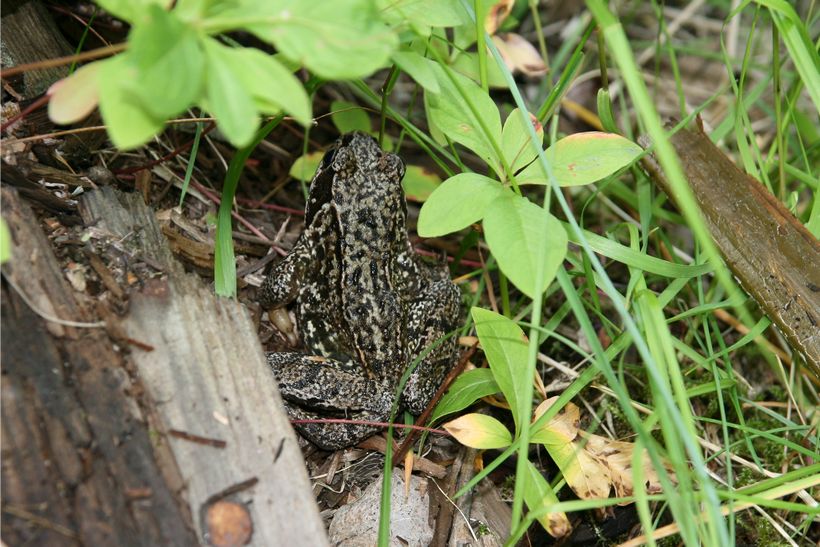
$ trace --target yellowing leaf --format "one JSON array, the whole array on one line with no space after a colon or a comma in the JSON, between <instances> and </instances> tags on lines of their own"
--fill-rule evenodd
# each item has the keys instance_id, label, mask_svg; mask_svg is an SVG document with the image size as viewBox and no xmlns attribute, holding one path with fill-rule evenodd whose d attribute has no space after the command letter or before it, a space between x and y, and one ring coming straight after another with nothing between
<instances>
[{"instance_id":1,"label":"yellowing leaf","mask_svg":"<svg viewBox=\"0 0 820 547\"><path fill-rule=\"evenodd\" d=\"M84 118L92 112L99 102L98 83L98 76L101 63L91 63L80 68L70 76L54 83L48 90L49 97L48 112L49 117L55 124L71 124Z\"/></svg>"},{"instance_id":2,"label":"yellowing leaf","mask_svg":"<svg viewBox=\"0 0 820 547\"><path fill-rule=\"evenodd\" d=\"M540 429L534 430L531 436L531 442L536 442L548 445L565 444L575 440L579 432L580 418L580 411L578 407L572 403L568 403L565 407ZM534 421L538 420L559 397L555 396L542 402L534 411Z\"/></svg>"},{"instance_id":3,"label":"yellowing leaf","mask_svg":"<svg viewBox=\"0 0 820 547\"><path fill-rule=\"evenodd\" d=\"M490 7L485 18L485 29L487 33L491 35L494 34L511 12L515 2L514 0L500 0Z\"/></svg>"},{"instance_id":4,"label":"yellowing leaf","mask_svg":"<svg viewBox=\"0 0 820 547\"><path fill-rule=\"evenodd\" d=\"M508 446L512 441L511 435L504 425L494 418L482 414L472 413L443 424L443 428L454 437L460 443L473 448L484 449L500 448Z\"/></svg>"},{"instance_id":5,"label":"yellowing leaf","mask_svg":"<svg viewBox=\"0 0 820 547\"><path fill-rule=\"evenodd\" d=\"M611 475L609 469L604 465L577 442L571 442L566 444L554 445L545 445L548 452L558 466L568 484L579 498L584 499L608 498L611 488Z\"/></svg>"},{"instance_id":6,"label":"yellowing leaf","mask_svg":"<svg viewBox=\"0 0 820 547\"><path fill-rule=\"evenodd\" d=\"M632 495L634 488L632 477L632 462L635 443L616 441L603 437L581 431L580 436L587 441L585 449L592 454L608 468L610 473L612 484L618 497L628 496ZM656 494L662 491L658 474L646 450L641 454L641 465L645 483L645 489L648 494ZM671 468L667 465L667 469L673 481L674 479Z\"/></svg>"},{"instance_id":7,"label":"yellowing leaf","mask_svg":"<svg viewBox=\"0 0 820 547\"><path fill-rule=\"evenodd\" d=\"M520 73L532 77L541 76L547 73L547 68L540 54L531 43L521 36L515 33L505 33L491 37L509 70L514 73Z\"/></svg>"}]
</instances>

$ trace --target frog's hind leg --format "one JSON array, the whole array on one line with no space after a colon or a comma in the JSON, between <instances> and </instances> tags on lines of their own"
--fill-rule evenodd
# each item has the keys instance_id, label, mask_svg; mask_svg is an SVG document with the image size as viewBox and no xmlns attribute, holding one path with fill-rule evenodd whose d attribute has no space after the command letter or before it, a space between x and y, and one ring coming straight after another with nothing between
<instances>
[{"instance_id":1,"label":"frog's hind leg","mask_svg":"<svg viewBox=\"0 0 820 547\"><path fill-rule=\"evenodd\" d=\"M391 385L368 378L358 364L291 352L267 353L267 360L277 379L280 392L287 403L288 413L292 419L315 419L342 418L367 422L383 422L389 418L393 394ZM324 449L333 450L356 444L379 430L380 426L362 424L330 423L308 423L294 425L305 437Z\"/></svg>"},{"instance_id":2,"label":"frog's hind leg","mask_svg":"<svg viewBox=\"0 0 820 547\"><path fill-rule=\"evenodd\" d=\"M457 328L459 319L460 291L448 278L431 283L411 304L406 322L407 350L407 363L412 364L429 346L434 346L418 364L409 377L402 394L403 406L415 415L421 414L454 364L457 340L455 334L446 340L442 339Z\"/></svg>"}]
</instances>

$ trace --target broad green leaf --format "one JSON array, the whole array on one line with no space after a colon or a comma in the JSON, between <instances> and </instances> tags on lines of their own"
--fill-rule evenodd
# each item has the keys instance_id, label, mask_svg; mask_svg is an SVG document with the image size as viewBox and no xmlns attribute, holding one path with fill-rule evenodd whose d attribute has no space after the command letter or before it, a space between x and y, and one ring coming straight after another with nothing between
<instances>
[{"instance_id":1,"label":"broad green leaf","mask_svg":"<svg viewBox=\"0 0 820 547\"><path fill-rule=\"evenodd\" d=\"M574 134L561 139L545 151L546 157L551 163L554 176L560 186L572 186L592 183L616 172L633 162L644 151L641 147L629 140L617 134L598 132L586 132ZM540 161L534 161L515 178L519 184L549 184L545 171L542 169Z\"/></svg>"},{"instance_id":2,"label":"broad green leaf","mask_svg":"<svg viewBox=\"0 0 820 547\"><path fill-rule=\"evenodd\" d=\"M490 369L480 368L464 372L453 382L436 407L429 420L430 424L434 423L443 416L457 412L471 405L483 397L491 395L500 391Z\"/></svg>"},{"instance_id":3,"label":"broad green leaf","mask_svg":"<svg viewBox=\"0 0 820 547\"><path fill-rule=\"evenodd\" d=\"M554 277L567 252L567 236L560 222L547 211L524 198L507 192L491 203L484 217L485 240L503 272L522 292L531 298L545 290ZM539 256L544 260L540 278L538 278L539 266Z\"/></svg>"},{"instance_id":4,"label":"broad green leaf","mask_svg":"<svg viewBox=\"0 0 820 547\"><path fill-rule=\"evenodd\" d=\"M482 414L473 413L465 415L446 423L441 426L460 443L473 448L482 449L490 449L507 447L512 441L511 435L505 426L495 418Z\"/></svg>"},{"instance_id":5,"label":"broad green leaf","mask_svg":"<svg viewBox=\"0 0 820 547\"><path fill-rule=\"evenodd\" d=\"M137 70L128 62L127 53L100 62L99 75L99 106L101 114L106 125L109 136L116 147L122 150L133 148L143 144L163 128L163 120L156 119L143 109L140 101L123 88L122 83L130 81L137 77Z\"/></svg>"},{"instance_id":6,"label":"broad green leaf","mask_svg":"<svg viewBox=\"0 0 820 547\"><path fill-rule=\"evenodd\" d=\"M457 2L453 2L437 0L378 0L379 9L387 22L397 25L408 24L419 34L423 36L429 36L431 27L454 27L471 22L469 18Z\"/></svg>"},{"instance_id":7,"label":"broad green leaf","mask_svg":"<svg viewBox=\"0 0 820 547\"><path fill-rule=\"evenodd\" d=\"M516 108L509 115L504 125L502 133L502 151L513 172L517 172L531 162L538 155L530 143L530 134L523 121L520 110ZM543 139L543 127L531 113L527 113L528 119L534 127L539 138L538 147L542 147ZM496 168L497 172L504 173L500 165Z\"/></svg>"},{"instance_id":8,"label":"broad green leaf","mask_svg":"<svg viewBox=\"0 0 820 547\"><path fill-rule=\"evenodd\" d=\"M526 461L526 475L521 478L524 482L524 500L531 513L550 505L557 504L559 501L549 484L532 462ZM565 513L561 512L547 514L539 518L539 522L550 535L557 538L566 536L571 530L571 525Z\"/></svg>"},{"instance_id":9,"label":"broad green leaf","mask_svg":"<svg viewBox=\"0 0 820 547\"><path fill-rule=\"evenodd\" d=\"M517 432L521 421L529 419L531 401L524 396L529 392L528 388L534 379L526 377L528 348L527 339L520 327L504 316L474 306L471 311L477 333L494 378L510 406Z\"/></svg>"},{"instance_id":10,"label":"broad green leaf","mask_svg":"<svg viewBox=\"0 0 820 547\"><path fill-rule=\"evenodd\" d=\"M317 151L299 157L290 168L289 175L298 180L305 182L312 180L325 153L321 151Z\"/></svg>"},{"instance_id":11,"label":"broad green leaf","mask_svg":"<svg viewBox=\"0 0 820 547\"><path fill-rule=\"evenodd\" d=\"M434 62L412 51L399 51L392 54L392 59L402 70L408 74L420 85L426 90L437 94L440 90L434 67Z\"/></svg>"},{"instance_id":12,"label":"broad green leaf","mask_svg":"<svg viewBox=\"0 0 820 547\"><path fill-rule=\"evenodd\" d=\"M350 79L365 76L387 65L398 43L397 37L380 19L380 15L373 0L336 0L330 5L325 2L307 2L300 0L284 0L277 2L254 2L254 10L259 18L271 22L247 24L243 27L265 41L274 45L285 56L300 63L313 72L326 79ZM242 17L245 9L238 9L223 15L228 21L232 17Z\"/></svg>"},{"instance_id":13,"label":"broad green leaf","mask_svg":"<svg viewBox=\"0 0 820 547\"><path fill-rule=\"evenodd\" d=\"M234 58L231 48L224 46L209 38L205 43L207 59L207 74L206 81L207 107L216 119L220 130L235 147L242 147L248 144L253 137L259 124L258 114L248 90L241 84L241 76L235 69L233 64Z\"/></svg>"},{"instance_id":14,"label":"broad green leaf","mask_svg":"<svg viewBox=\"0 0 820 547\"><path fill-rule=\"evenodd\" d=\"M55 123L60 124L69 124L74 123L84 118L92 112L99 102L98 82L99 72L102 63L94 62L80 68L71 75L56 82L48 89L49 98L48 111L49 118Z\"/></svg>"},{"instance_id":15,"label":"broad green leaf","mask_svg":"<svg viewBox=\"0 0 820 547\"><path fill-rule=\"evenodd\" d=\"M164 8L170 6L173 0L96 0L96 3L110 14L133 24L142 20L151 6L158 6Z\"/></svg>"},{"instance_id":16,"label":"broad green leaf","mask_svg":"<svg viewBox=\"0 0 820 547\"><path fill-rule=\"evenodd\" d=\"M440 87L440 93L424 92L428 115L433 123L450 139L463 145L474 152L492 166L497 165L499 161L492 142L500 146L502 129L498 110L493 100L474 81L445 67L435 65L436 76Z\"/></svg>"},{"instance_id":17,"label":"broad green leaf","mask_svg":"<svg viewBox=\"0 0 820 547\"><path fill-rule=\"evenodd\" d=\"M4 219L0 217L0 265L11 259L12 255L12 242L9 229Z\"/></svg>"},{"instance_id":18,"label":"broad green leaf","mask_svg":"<svg viewBox=\"0 0 820 547\"><path fill-rule=\"evenodd\" d=\"M334 124L341 134L357 131L368 133L372 131L370 118L367 113L361 106L345 101L333 101L330 108L331 118Z\"/></svg>"},{"instance_id":19,"label":"broad green leaf","mask_svg":"<svg viewBox=\"0 0 820 547\"><path fill-rule=\"evenodd\" d=\"M474 52L463 52L457 56L450 66L455 71L474 81L478 81L480 78L478 55ZM507 84L504 74L498 64L494 62L487 62L487 83L489 87L495 89L502 88L506 88Z\"/></svg>"},{"instance_id":20,"label":"broad green leaf","mask_svg":"<svg viewBox=\"0 0 820 547\"><path fill-rule=\"evenodd\" d=\"M134 64L138 72L137 78L120 84L129 86L130 92L139 97L145 110L158 119L165 119L176 115L192 105L202 94L204 58L197 32L190 26L184 23L172 12L168 12L158 5L152 3L145 12L144 19L134 26L129 35L129 58Z\"/></svg>"},{"instance_id":21,"label":"broad green leaf","mask_svg":"<svg viewBox=\"0 0 820 547\"><path fill-rule=\"evenodd\" d=\"M252 98L257 109L262 113L275 114L284 111L305 127L311 122L311 104L308 96L299 80L275 57L254 48L229 48L225 53L225 57L230 57L234 73L238 75L241 83Z\"/></svg>"},{"instance_id":22,"label":"broad green leaf","mask_svg":"<svg viewBox=\"0 0 820 547\"><path fill-rule=\"evenodd\" d=\"M421 167L408 164L402 184L406 196L409 200L421 203L425 202L436 188L440 187L441 181L438 175Z\"/></svg>"},{"instance_id":23,"label":"broad green leaf","mask_svg":"<svg viewBox=\"0 0 820 547\"><path fill-rule=\"evenodd\" d=\"M433 191L420 211L417 229L420 237L436 237L460 230L481 219L490 203L505 191L500 183L482 175L471 173L461 173L450 178L445 181Z\"/></svg>"}]
</instances>

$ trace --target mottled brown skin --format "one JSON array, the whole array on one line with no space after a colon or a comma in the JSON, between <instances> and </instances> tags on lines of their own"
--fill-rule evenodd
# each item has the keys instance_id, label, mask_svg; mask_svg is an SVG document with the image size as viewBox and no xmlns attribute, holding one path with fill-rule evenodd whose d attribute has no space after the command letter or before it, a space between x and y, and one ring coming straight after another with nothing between
<instances>
[{"instance_id":1,"label":"mottled brown skin","mask_svg":"<svg viewBox=\"0 0 820 547\"><path fill-rule=\"evenodd\" d=\"M382 422L389 419L393 398L403 372L427 348L458 327L460 294L444 268L423 263L410 246L406 228L406 205L401 183L405 168L398 155L383 152L372 138L359 132L343 136L325 156L311 184L307 205L305 230L291 252L273 268L262 287L260 301L265 308L282 307L293 302L296 319L308 353L282 352L267 354L292 418L303 419L335 417ZM418 415L429 402L453 362L456 350L454 337L436 346L414 369L401 395L400 406ZM353 445L377 431L377 426L346 424L297 424L300 433L324 449L336 449Z\"/></svg>"}]
</instances>

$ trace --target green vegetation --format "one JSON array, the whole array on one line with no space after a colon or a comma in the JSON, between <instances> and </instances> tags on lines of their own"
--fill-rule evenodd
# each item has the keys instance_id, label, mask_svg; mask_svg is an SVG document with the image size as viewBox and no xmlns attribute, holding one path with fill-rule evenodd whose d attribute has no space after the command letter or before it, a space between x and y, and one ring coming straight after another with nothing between
<instances>
[{"instance_id":1,"label":"green vegetation","mask_svg":"<svg viewBox=\"0 0 820 547\"><path fill-rule=\"evenodd\" d=\"M444 183L424 178L417 184L435 186L420 211L418 235L455 238L463 253L484 242L491 255L483 268L464 275L476 290L467 296L473 309L463 332L476 328L489 367L464 372L441 401L431 422L460 411L486 396L502 393L515 423L513 432L489 415L470 421L464 443L502 450L458 496L516 452L511 545L537 521L555 537L567 532L568 521L558 523L556 515L635 502L647 544L664 543L663 525L686 545L731 545L751 539L762 545L807 542L820 486L816 383L800 368L801 356L773 349L781 341L722 261L663 128L658 103L635 52L647 44L627 35L639 2L628 2L614 15L602 0L588 0L582 23L567 33L561 48L549 52L541 41L540 62L550 55L551 71L525 95L504 60L498 29L513 30L526 18L539 30L544 24L537 3L516 2L509 17L487 18L498 7L488 0L442 2L430 0L335 0L332 11L319 2L179 0L169 12L163 2L104 0L99 5L133 25L125 53L84 66L54 90L50 114L60 123L77 120L99 105L113 142L123 148L138 146L162 130L165 122L195 105L211 115L226 138L239 149L228 170L219 214L215 280L219 294L235 295L236 285L230 214L239 175L255 146L288 116L307 128L311 122L310 98L322 85L337 85L360 103L334 103L332 121L339 129L372 131L398 152L409 138L444 175ZM820 78L816 41L817 11L799 15L786 1L758 0L723 13L720 50L705 51L674 36L656 19L655 76L669 75L678 117L690 122L699 112L710 119L710 137L789 208L816 237L820 232L818 185ZM580 408L592 432L607 420L634 445L629 489L614 486L610 496L582 496L569 476L548 481L528 457L532 443L542 443L566 475L583 447L562 455L556 448L577 437L556 437L556 420L575 397L598 398L597 417ZM561 135L558 116L580 74L601 67L592 120L600 131ZM683 92L692 85L681 73L679 58L695 54L708 61L722 60L726 85L696 105ZM534 388L535 374L557 376L539 367L539 355L550 350L575 367L568 386L537 417L533 411L544 399ZM648 134L681 208L675 209L641 169L638 134ZM225 33L243 30L276 49L276 56L236 45ZM731 54L723 38L736 22L748 31L745 46ZM409 105L392 97L399 76L417 85ZM315 154L302 157L290 175L305 181L319 159ZM361 80L384 68L380 87ZM729 2L708 2L714 11L726 10ZM311 75L304 85L294 73L298 68ZM717 101L725 106L718 114L709 110ZM651 13L662 14L662 6L653 1ZM565 496L568 483L580 499ZM379 124L364 109L379 111Z\"/></svg>"}]
</instances>

